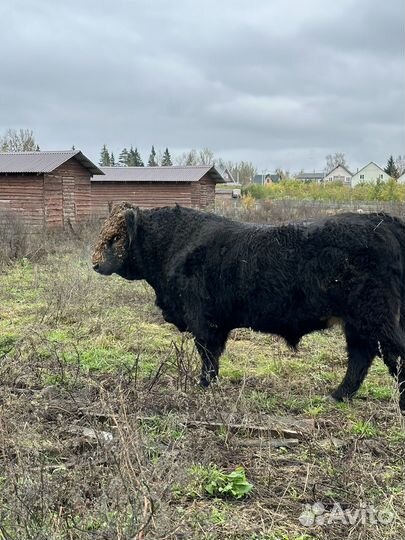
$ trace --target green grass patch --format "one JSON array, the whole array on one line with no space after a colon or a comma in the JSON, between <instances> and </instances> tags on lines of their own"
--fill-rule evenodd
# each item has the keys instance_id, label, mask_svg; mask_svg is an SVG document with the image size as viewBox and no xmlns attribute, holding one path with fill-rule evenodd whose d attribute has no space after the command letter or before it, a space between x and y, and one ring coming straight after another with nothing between
<instances>
[{"instance_id":1,"label":"green grass patch","mask_svg":"<svg viewBox=\"0 0 405 540\"><path fill-rule=\"evenodd\" d=\"M378 431L376 427L369 422L360 420L352 424L350 428L351 433L362 438L369 438L374 437L378 435Z\"/></svg>"}]
</instances>

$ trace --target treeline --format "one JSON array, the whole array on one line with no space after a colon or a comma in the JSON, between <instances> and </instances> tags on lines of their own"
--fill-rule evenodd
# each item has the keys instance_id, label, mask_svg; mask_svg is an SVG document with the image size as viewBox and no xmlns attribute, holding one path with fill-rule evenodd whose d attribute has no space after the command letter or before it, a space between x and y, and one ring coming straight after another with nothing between
<instances>
[{"instance_id":1,"label":"treeline","mask_svg":"<svg viewBox=\"0 0 405 540\"><path fill-rule=\"evenodd\" d=\"M32 130L28 129L8 129L3 136L0 136L0 152L36 151L40 151L39 146L36 141Z\"/></svg>"},{"instance_id":2,"label":"treeline","mask_svg":"<svg viewBox=\"0 0 405 540\"><path fill-rule=\"evenodd\" d=\"M114 153L109 151L106 145L103 145L100 155L100 160L99 162L100 166L132 166L141 167L145 166L144 162L138 149L131 146L128 150L125 146L116 160ZM170 153L167 147L160 156L155 150L154 146L152 146L148 161L146 166L169 166L173 165Z\"/></svg>"},{"instance_id":3,"label":"treeline","mask_svg":"<svg viewBox=\"0 0 405 540\"><path fill-rule=\"evenodd\" d=\"M188 166L216 166L221 172L228 171L234 181L243 184L247 184L252 182L257 170L253 163L248 161L243 161L236 162L228 161L216 156L212 150L205 148L200 150L192 149L182 153L172 158L168 148L163 151L156 151L154 146L152 146L146 166L169 166L173 165ZM124 148L117 157L104 144L101 150L99 164L102 166L145 166L145 163L137 147Z\"/></svg>"},{"instance_id":4,"label":"treeline","mask_svg":"<svg viewBox=\"0 0 405 540\"><path fill-rule=\"evenodd\" d=\"M248 185L243 188L243 195L252 197L256 199L282 199L313 200L333 202L368 201L390 201L405 202L405 185L398 182L394 179L384 182L378 180L375 182L367 182L351 187L338 182L322 183L307 183L292 179L288 180L283 180L278 183L262 185L256 184L252 184Z\"/></svg>"}]
</instances>

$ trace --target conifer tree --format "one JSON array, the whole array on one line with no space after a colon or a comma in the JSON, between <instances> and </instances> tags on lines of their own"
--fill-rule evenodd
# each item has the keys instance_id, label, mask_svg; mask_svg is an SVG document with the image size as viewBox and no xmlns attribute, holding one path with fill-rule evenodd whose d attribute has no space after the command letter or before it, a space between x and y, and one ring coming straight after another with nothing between
<instances>
[{"instance_id":1,"label":"conifer tree","mask_svg":"<svg viewBox=\"0 0 405 540\"><path fill-rule=\"evenodd\" d=\"M158 165L156 158L156 152L153 145L152 146L151 151L148 162L148 166L153 167Z\"/></svg>"},{"instance_id":2,"label":"conifer tree","mask_svg":"<svg viewBox=\"0 0 405 540\"><path fill-rule=\"evenodd\" d=\"M115 165L115 158L113 152L111 152L110 159L110 166L114 167Z\"/></svg>"},{"instance_id":3,"label":"conifer tree","mask_svg":"<svg viewBox=\"0 0 405 540\"><path fill-rule=\"evenodd\" d=\"M138 167L140 166L144 166L144 164L137 148L134 149L132 145L131 146L129 152L128 166L134 166Z\"/></svg>"},{"instance_id":4,"label":"conifer tree","mask_svg":"<svg viewBox=\"0 0 405 540\"><path fill-rule=\"evenodd\" d=\"M128 166L135 166L135 162L134 164L135 159L134 150L132 144L128 153Z\"/></svg>"},{"instance_id":5,"label":"conifer tree","mask_svg":"<svg viewBox=\"0 0 405 540\"><path fill-rule=\"evenodd\" d=\"M118 161L121 166L128 166L129 158L129 153L126 147L120 153Z\"/></svg>"},{"instance_id":6,"label":"conifer tree","mask_svg":"<svg viewBox=\"0 0 405 540\"><path fill-rule=\"evenodd\" d=\"M135 148L135 154L136 166L143 167L144 167L144 163L139 152L137 148Z\"/></svg>"},{"instance_id":7,"label":"conifer tree","mask_svg":"<svg viewBox=\"0 0 405 540\"><path fill-rule=\"evenodd\" d=\"M164 152L161 165L164 166L172 166L172 162L170 154L168 149L167 146Z\"/></svg>"},{"instance_id":8,"label":"conifer tree","mask_svg":"<svg viewBox=\"0 0 405 540\"><path fill-rule=\"evenodd\" d=\"M99 165L105 167L110 166L110 155L106 145L104 144L101 151Z\"/></svg>"},{"instance_id":9,"label":"conifer tree","mask_svg":"<svg viewBox=\"0 0 405 540\"><path fill-rule=\"evenodd\" d=\"M384 170L388 175L395 179L399 177L398 169L397 168L395 164L393 156L391 155L388 160L386 168Z\"/></svg>"}]
</instances>

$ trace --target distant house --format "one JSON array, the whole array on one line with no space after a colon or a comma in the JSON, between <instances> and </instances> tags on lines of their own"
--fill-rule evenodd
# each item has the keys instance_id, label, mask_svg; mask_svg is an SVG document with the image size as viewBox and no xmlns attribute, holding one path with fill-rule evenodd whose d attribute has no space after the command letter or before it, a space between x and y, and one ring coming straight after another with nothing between
<instances>
[{"instance_id":1,"label":"distant house","mask_svg":"<svg viewBox=\"0 0 405 540\"><path fill-rule=\"evenodd\" d=\"M405 184L405 171L397 180L398 183Z\"/></svg>"},{"instance_id":2,"label":"distant house","mask_svg":"<svg viewBox=\"0 0 405 540\"><path fill-rule=\"evenodd\" d=\"M106 216L113 205L122 201L127 201L143 208L149 208L176 204L203 209L214 206L215 200L215 186L219 183L225 183L224 179L214 166L160 166L156 167L100 167L103 177L92 179L91 190L93 216Z\"/></svg>"},{"instance_id":3,"label":"distant house","mask_svg":"<svg viewBox=\"0 0 405 540\"><path fill-rule=\"evenodd\" d=\"M268 184L277 183L281 181L281 177L282 176L277 173L265 173L261 174L256 174L253 179L253 183L258 184L263 184L261 185Z\"/></svg>"},{"instance_id":4,"label":"distant house","mask_svg":"<svg viewBox=\"0 0 405 540\"><path fill-rule=\"evenodd\" d=\"M226 182L235 183L235 180L229 168L224 168L217 167L217 170L221 176L222 176L225 181Z\"/></svg>"},{"instance_id":5,"label":"distant house","mask_svg":"<svg viewBox=\"0 0 405 540\"><path fill-rule=\"evenodd\" d=\"M302 172L295 176L295 179L298 180L305 182L320 182L322 181L324 177L324 173L314 172L310 173Z\"/></svg>"},{"instance_id":6,"label":"distant house","mask_svg":"<svg viewBox=\"0 0 405 540\"><path fill-rule=\"evenodd\" d=\"M49 151L0 153L0 206L3 216L10 212L22 218L26 223L35 228L50 227L56 227L63 228L69 224L73 225L90 219L92 210L91 205L91 178L95 175L103 175L103 172L80 151Z\"/></svg>"},{"instance_id":7,"label":"distant house","mask_svg":"<svg viewBox=\"0 0 405 540\"><path fill-rule=\"evenodd\" d=\"M392 178L380 167L374 162L371 162L365 166L352 176L351 185L353 187L360 183L367 182L375 182L378 180L382 182L386 182Z\"/></svg>"},{"instance_id":8,"label":"distant house","mask_svg":"<svg viewBox=\"0 0 405 540\"><path fill-rule=\"evenodd\" d=\"M351 185L351 180L353 175L347 168L342 165L338 165L323 177L323 182L341 182L347 185Z\"/></svg>"}]
</instances>

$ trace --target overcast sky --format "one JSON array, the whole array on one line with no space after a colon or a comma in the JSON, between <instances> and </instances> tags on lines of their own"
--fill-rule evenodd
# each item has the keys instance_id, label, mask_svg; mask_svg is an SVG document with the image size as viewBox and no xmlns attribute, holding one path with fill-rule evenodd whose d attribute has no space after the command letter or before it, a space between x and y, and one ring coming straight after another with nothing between
<instances>
[{"instance_id":1,"label":"overcast sky","mask_svg":"<svg viewBox=\"0 0 405 540\"><path fill-rule=\"evenodd\" d=\"M174 155L191 148L208 147L224 159L253 161L260 171L280 167L291 171L323 169L326 154L342 151L353 170L372 160L384 166L389 155L405 154L405 0L202 0L116 0L112 2L101 0L3 0L0 4L0 135L8 128L31 128L42 149L68 149L73 145L97 162L102 144L117 153L125 146L138 146L146 162L152 143L158 148L168 147Z\"/></svg>"}]
</instances>

